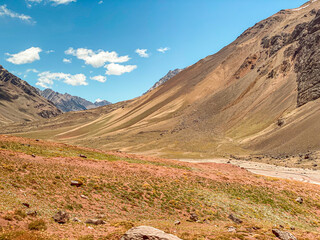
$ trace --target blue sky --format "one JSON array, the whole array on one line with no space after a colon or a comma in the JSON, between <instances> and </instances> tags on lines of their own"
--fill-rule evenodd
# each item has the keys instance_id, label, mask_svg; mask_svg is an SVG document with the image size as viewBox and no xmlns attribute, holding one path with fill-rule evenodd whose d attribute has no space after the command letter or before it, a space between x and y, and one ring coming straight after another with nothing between
<instances>
[{"instance_id":1,"label":"blue sky","mask_svg":"<svg viewBox=\"0 0 320 240\"><path fill-rule=\"evenodd\" d=\"M114 102L130 99L139 96L147 90L170 70L186 67L209 55L213 54L231 42L249 27L282 9L295 8L303 4L307 0L170 0L13 0L0 0L0 48L1 65L32 85L44 89L40 86L47 86L56 91L63 93L67 92L94 101L99 98Z\"/></svg>"}]
</instances>

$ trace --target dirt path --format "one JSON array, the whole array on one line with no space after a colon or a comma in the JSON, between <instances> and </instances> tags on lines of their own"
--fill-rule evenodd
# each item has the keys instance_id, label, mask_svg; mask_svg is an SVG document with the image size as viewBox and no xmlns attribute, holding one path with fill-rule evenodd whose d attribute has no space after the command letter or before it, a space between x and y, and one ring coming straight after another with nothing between
<instances>
[{"instance_id":1,"label":"dirt path","mask_svg":"<svg viewBox=\"0 0 320 240\"><path fill-rule=\"evenodd\" d=\"M265 176L274 177L293 180L310 183L320 185L320 170L315 170L296 168L290 168L279 166L262 163L245 161L239 160L233 160L229 161L228 159L178 159L183 162L202 163L206 163L210 162L217 163L229 163L237 166L242 167L255 174L263 175Z\"/></svg>"}]
</instances>

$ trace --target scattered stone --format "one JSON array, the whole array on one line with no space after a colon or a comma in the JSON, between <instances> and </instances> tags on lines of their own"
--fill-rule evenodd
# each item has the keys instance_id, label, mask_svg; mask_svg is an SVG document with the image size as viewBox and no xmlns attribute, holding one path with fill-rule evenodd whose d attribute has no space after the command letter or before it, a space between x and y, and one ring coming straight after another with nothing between
<instances>
[{"instance_id":1,"label":"scattered stone","mask_svg":"<svg viewBox=\"0 0 320 240\"><path fill-rule=\"evenodd\" d=\"M70 218L68 213L63 211L58 211L53 217L54 221L60 224L63 224L69 221Z\"/></svg>"},{"instance_id":2,"label":"scattered stone","mask_svg":"<svg viewBox=\"0 0 320 240\"><path fill-rule=\"evenodd\" d=\"M41 140L37 139L34 141L38 142Z\"/></svg>"},{"instance_id":3,"label":"scattered stone","mask_svg":"<svg viewBox=\"0 0 320 240\"><path fill-rule=\"evenodd\" d=\"M80 195L81 198L85 199L89 199L90 198L84 195Z\"/></svg>"},{"instance_id":4,"label":"scattered stone","mask_svg":"<svg viewBox=\"0 0 320 240\"><path fill-rule=\"evenodd\" d=\"M79 157L83 158L87 158L88 157L82 154L80 154Z\"/></svg>"},{"instance_id":5,"label":"scattered stone","mask_svg":"<svg viewBox=\"0 0 320 240\"><path fill-rule=\"evenodd\" d=\"M34 154L30 155L34 158L37 156Z\"/></svg>"},{"instance_id":6,"label":"scattered stone","mask_svg":"<svg viewBox=\"0 0 320 240\"><path fill-rule=\"evenodd\" d=\"M243 222L243 221L237 217L232 214L231 213L228 217L229 219L238 224L244 223Z\"/></svg>"},{"instance_id":7,"label":"scattered stone","mask_svg":"<svg viewBox=\"0 0 320 240\"><path fill-rule=\"evenodd\" d=\"M100 219L88 219L84 222L87 224L97 225L101 225L106 224L106 222Z\"/></svg>"},{"instance_id":8,"label":"scattered stone","mask_svg":"<svg viewBox=\"0 0 320 240\"><path fill-rule=\"evenodd\" d=\"M319 165L317 164L313 164L313 167L317 167Z\"/></svg>"},{"instance_id":9,"label":"scattered stone","mask_svg":"<svg viewBox=\"0 0 320 240\"><path fill-rule=\"evenodd\" d=\"M140 227L136 227L132 228L125 233L121 238L120 240L167 240L181 240L181 239L174 235L165 233L165 232L155 228L147 226L138 226Z\"/></svg>"},{"instance_id":10,"label":"scattered stone","mask_svg":"<svg viewBox=\"0 0 320 240\"><path fill-rule=\"evenodd\" d=\"M237 229L235 227L231 226L232 227L228 227L228 232L236 232Z\"/></svg>"},{"instance_id":11,"label":"scattered stone","mask_svg":"<svg viewBox=\"0 0 320 240\"><path fill-rule=\"evenodd\" d=\"M290 227L290 229L294 231L295 229L295 227Z\"/></svg>"},{"instance_id":12,"label":"scattered stone","mask_svg":"<svg viewBox=\"0 0 320 240\"><path fill-rule=\"evenodd\" d=\"M297 240L297 238L292 234L288 232L281 231L277 229L273 229L272 232L276 237L282 240Z\"/></svg>"},{"instance_id":13,"label":"scattered stone","mask_svg":"<svg viewBox=\"0 0 320 240\"><path fill-rule=\"evenodd\" d=\"M30 204L28 203L22 203L22 205L28 208L30 208Z\"/></svg>"},{"instance_id":14,"label":"scattered stone","mask_svg":"<svg viewBox=\"0 0 320 240\"><path fill-rule=\"evenodd\" d=\"M182 223L178 220L174 222L174 225L180 225Z\"/></svg>"},{"instance_id":15,"label":"scattered stone","mask_svg":"<svg viewBox=\"0 0 320 240\"><path fill-rule=\"evenodd\" d=\"M193 222L197 222L199 219L197 215L198 214L192 213L191 212L189 220Z\"/></svg>"},{"instance_id":16,"label":"scattered stone","mask_svg":"<svg viewBox=\"0 0 320 240\"><path fill-rule=\"evenodd\" d=\"M38 215L37 211L33 210L30 210L26 212L27 215L32 217L36 217Z\"/></svg>"},{"instance_id":17,"label":"scattered stone","mask_svg":"<svg viewBox=\"0 0 320 240\"><path fill-rule=\"evenodd\" d=\"M71 186L74 186L79 187L83 185L84 184L80 181L76 180L72 180L71 182Z\"/></svg>"},{"instance_id":18,"label":"scattered stone","mask_svg":"<svg viewBox=\"0 0 320 240\"><path fill-rule=\"evenodd\" d=\"M71 220L74 222L79 222L80 224L81 220L79 218L75 217Z\"/></svg>"},{"instance_id":19,"label":"scattered stone","mask_svg":"<svg viewBox=\"0 0 320 240\"><path fill-rule=\"evenodd\" d=\"M301 204L304 202L302 201L304 201L302 197L298 197L295 201Z\"/></svg>"}]
</instances>

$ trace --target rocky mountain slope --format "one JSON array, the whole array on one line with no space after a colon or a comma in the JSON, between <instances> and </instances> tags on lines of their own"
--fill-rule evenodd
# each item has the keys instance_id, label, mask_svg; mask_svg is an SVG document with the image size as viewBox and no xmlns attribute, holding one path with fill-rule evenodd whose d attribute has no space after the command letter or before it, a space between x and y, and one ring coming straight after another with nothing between
<instances>
[{"instance_id":1,"label":"rocky mountain slope","mask_svg":"<svg viewBox=\"0 0 320 240\"><path fill-rule=\"evenodd\" d=\"M24 81L10 73L0 65L0 123L4 124L22 122L26 122L43 118L48 118L56 116L61 113L53 104L42 97L38 95L37 90Z\"/></svg>"},{"instance_id":2,"label":"rocky mountain slope","mask_svg":"<svg viewBox=\"0 0 320 240\"><path fill-rule=\"evenodd\" d=\"M163 77L150 88L146 93L150 92L160 86L166 82L170 79L172 78L182 71L184 70L182 69L174 69L176 70L171 70Z\"/></svg>"},{"instance_id":3,"label":"rocky mountain slope","mask_svg":"<svg viewBox=\"0 0 320 240\"><path fill-rule=\"evenodd\" d=\"M181 158L207 157L229 155L261 154L290 156L320 150L320 104L320 84L319 80L320 58L319 50L320 34L320 1L311 1L296 9L283 10L249 28L232 43L217 53L207 57L187 68L157 88L142 96L113 109L109 105L102 109L98 118L88 119L92 111L84 113L69 125L70 114L53 121L46 121L31 124L22 128L17 127L0 131L14 132L37 137L51 138L61 141L110 149ZM62 129L57 130L56 126L66 126Z\"/></svg>"},{"instance_id":4,"label":"rocky mountain slope","mask_svg":"<svg viewBox=\"0 0 320 240\"><path fill-rule=\"evenodd\" d=\"M93 103L82 98L81 97L73 96L67 93L63 94L56 92L50 89L46 89L42 91L42 90L38 89L39 94L53 103L54 103L57 108L64 112L77 111L85 110L103 106L107 105L112 103L105 100L99 101Z\"/></svg>"}]
</instances>

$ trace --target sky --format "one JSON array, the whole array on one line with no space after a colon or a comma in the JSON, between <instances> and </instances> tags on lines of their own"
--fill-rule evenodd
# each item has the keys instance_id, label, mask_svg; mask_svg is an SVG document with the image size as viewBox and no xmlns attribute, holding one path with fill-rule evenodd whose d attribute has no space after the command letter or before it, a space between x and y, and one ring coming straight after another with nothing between
<instances>
[{"instance_id":1,"label":"sky","mask_svg":"<svg viewBox=\"0 0 320 240\"><path fill-rule=\"evenodd\" d=\"M97 99L104 99L114 103L119 101L131 99L141 95L170 70L187 67L207 56L215 53L233 41L244 31L251 26L283 9L296 8L307 1L305 0L172 0L0 0L0 64L5 68L30 84L41 89L50 88L61 93L67 93L93 101Z\"/></svg>"}]
</instances>

